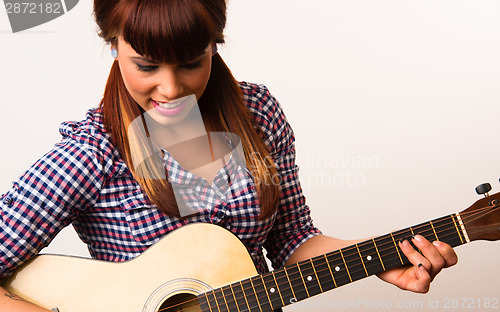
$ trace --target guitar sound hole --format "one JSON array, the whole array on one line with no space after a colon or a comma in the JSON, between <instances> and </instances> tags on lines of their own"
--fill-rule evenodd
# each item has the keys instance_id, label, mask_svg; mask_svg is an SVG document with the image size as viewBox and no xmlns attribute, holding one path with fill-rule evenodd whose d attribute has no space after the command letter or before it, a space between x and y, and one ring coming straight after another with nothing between
<instances>
[{"instance_id":1,"label":"guitar sound hole","mask_svg":"<svg viewBox=\"0 0 500 312\"><path fill-rule=\"evenodd\" d=\"M178 311L187 312L202 312L198 304L198 300L196 296L191 294L177 294L167 299L161 306L158 312L180 312Z\"/></svg>"}]
</instances>

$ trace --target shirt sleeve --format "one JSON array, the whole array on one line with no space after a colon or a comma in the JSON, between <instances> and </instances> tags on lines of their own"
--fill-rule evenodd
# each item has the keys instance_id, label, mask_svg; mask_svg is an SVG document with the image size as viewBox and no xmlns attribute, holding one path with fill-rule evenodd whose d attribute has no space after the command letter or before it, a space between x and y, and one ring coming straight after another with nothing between
<instances>
[{"instance_id":1,"label":"shirt sleeve","mask_svg":"<svg viewBox=\"0 0 500 312\"><path fill-rule=\"evenodd\" d=\"M275 163L280 180L280 199L274 224L264 244L268 257L274 269L282 267L291 255L299 246L310 238L322 232L314 226L309 207L304 196L299 179L299 169L295 162L295 139L293 131L287 120L280 104L270 93L265 86L259 85L258 89L253 92L259 100L260 104L257 120L265 135L266 144L270 149L272 157Z\"/></svg>"},{"instance_id":2,"label":"shirt sleeve","mask_svg":"<svg viewBox=\"0 0 500 312\"><path fill-rule=\"evenodd\" d=\"M102 157L98 142L86 132L76 127L66 127L62 141L56 145L52 150L43 156L28 170L13 183L11 188L2 197L0 201L0 278L10 275L15 268L35 255L43 248L47 246L59 231L73 221L80 212L92 205L96 201L103 182L103 172Z\"/></svg>"}]
</instances>

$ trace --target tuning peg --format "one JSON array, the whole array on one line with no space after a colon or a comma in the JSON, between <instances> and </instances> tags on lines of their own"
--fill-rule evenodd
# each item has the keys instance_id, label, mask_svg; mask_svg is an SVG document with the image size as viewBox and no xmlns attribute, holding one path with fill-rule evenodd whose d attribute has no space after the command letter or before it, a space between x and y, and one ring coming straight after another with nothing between
<instances>
[{"instance_id":1,"label":"tuning peg","mask_svg":"<svg viewBox=\"0 0 500 312\"><path fill-rule=\"evenodd\" d=\"M488 192L491 191L492 188L490 184L489 183L485 183L480 185L475 188L477 194L480 195L485 195L485 197L489 196Z\"/></svg>"}]
</instances>

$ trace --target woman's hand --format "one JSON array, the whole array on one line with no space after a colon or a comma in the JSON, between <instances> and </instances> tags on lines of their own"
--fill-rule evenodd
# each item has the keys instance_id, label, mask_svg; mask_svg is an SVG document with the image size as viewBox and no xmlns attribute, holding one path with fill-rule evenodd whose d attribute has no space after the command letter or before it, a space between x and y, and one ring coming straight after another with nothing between
<instances>
[{"instance_id":1,"label":"woman's hand","mask_svg":"<svg viewBox=\"0 0 500 312\"><path fill-rule=\"evenodd\" d=\"M451 246L445 243L437 241L431 243L420 235L416 235L412 240L413 244L422 252L421 254L413 248L407 240L399 243L400 248L409 260L412 265L393 269L376 275L385 281L395 285L404 290L408 290L419 293L425 293L429 291L431 280L444 268L457 264L458 258Z\"/></svg>"}]
</instances>

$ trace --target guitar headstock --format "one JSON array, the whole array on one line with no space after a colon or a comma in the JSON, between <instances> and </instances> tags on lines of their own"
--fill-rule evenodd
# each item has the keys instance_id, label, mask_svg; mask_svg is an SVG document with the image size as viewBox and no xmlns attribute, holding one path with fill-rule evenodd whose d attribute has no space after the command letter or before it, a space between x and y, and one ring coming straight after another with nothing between
<instances>
[{"instance_id":1,"label":"guitar headstock","mask_svg":"<svg viewBox=\"0 0 500 312\"><path fill-rule=\"evenodd\" d=\"M492 195L487 194L492 189L488 183L480 185L476 189L477 194L485 195L485 197L477 201L471 206L460 213L460 215L467 231L470 240L500 240L500 193L496 193Z\"/></svg>"}]
</instances>

